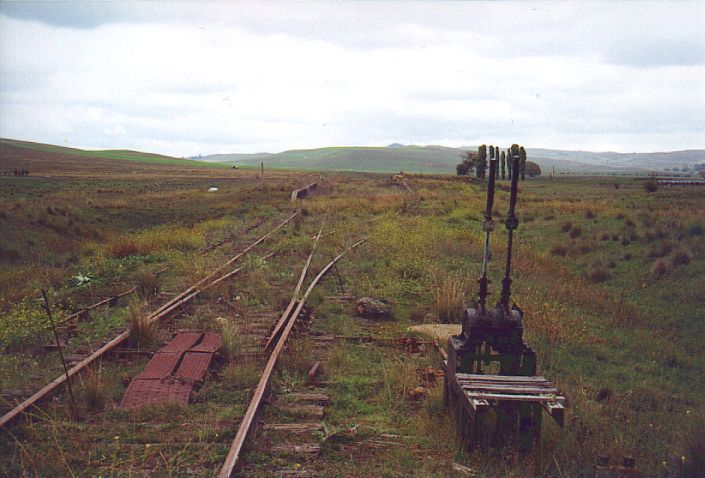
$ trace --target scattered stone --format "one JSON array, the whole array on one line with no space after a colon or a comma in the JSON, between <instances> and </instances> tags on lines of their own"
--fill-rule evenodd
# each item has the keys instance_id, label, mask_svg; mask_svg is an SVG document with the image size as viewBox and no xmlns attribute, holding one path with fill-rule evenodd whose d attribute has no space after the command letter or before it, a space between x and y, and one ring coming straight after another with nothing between
<instances>
[{"instance_id":1,"label":"scattered stone","mask_svg":"<svg viewBox=\"0 0 705 478\"><path fill-rule=\"evenodd\" d=\"M391 306L386 301L369 297L364 297L358 300L355 308L358 315L364 317L380 317L389 316L391 312Z\"/></svg>"}]
</instances>

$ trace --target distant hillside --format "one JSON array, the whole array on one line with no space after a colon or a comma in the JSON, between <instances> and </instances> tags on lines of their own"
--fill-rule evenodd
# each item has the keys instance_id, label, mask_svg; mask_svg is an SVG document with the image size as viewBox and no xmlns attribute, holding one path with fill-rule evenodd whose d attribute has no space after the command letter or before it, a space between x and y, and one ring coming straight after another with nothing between
<instances>
[{"instance_id":1,"label":"distant hillside","mask_svg":"<svg viewBox=\"0 0 705 478\"><path fill-rule=\"evenodd\" d=\"M229 154L205 156L200 161L220 161L231 164L256 166L263 160L266 166L274 168L293 169L363 171L378 172L394 172L399 171L437 173L452 173L459 162L462 154L469 149L475 151L478 147L454 148L439 146L417 146L394 143L386 147L336 147L302 150L292 150L274 154L260 153L252 155L238 154ZM666 163L671 167L685 163L705 162L705 151L701 150L684 152L633 154L607 153L594 153L530 148L527 151L529 159L536 162L547 172L553 170L560 173L577 172L593 173L606 172L641 171L652 169L662 170Z\"/></svg>"},{"instance_id":2,"label":"distant hillside","mask_svg":"<svg viewBox=\"0 0 705 478\"><path fill-rule=\"evenodd\" d=\"M40 153L48 153L73 157L130 161L143 163L177 165L199 167L209 166L222 168L227 167L227 165L215 163L209 164L196 161L183 159L157 154L126 150L87 150L33 142L16 140L4 138L0 138L0 145L23 149Z\"/></svg>"}]
</instances>

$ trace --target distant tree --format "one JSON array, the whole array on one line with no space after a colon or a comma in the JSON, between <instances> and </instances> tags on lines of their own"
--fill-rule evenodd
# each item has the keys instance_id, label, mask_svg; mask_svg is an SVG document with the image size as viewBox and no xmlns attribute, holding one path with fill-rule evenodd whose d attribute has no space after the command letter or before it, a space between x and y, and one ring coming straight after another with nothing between
<instances>
[{"instance_id":1,"label":"distant tree","mask_svg":"<svg viewBox=\"0 0 705 478\"><path fill-rule=\"evenodd\" d=\"M541 175L541 171L540 167L537 163L530 161L526 161L525 168L525 173L530 177L540 176Z\"/></svg>"},{"instance_id":2,"label":"distant tree","mask_svg":"<svg viewBox=\"0 0 705 478\"><path fill-rule=\"evenodd\" d=\"M489 148L489 159L491 160L495 158L495 150L493 145L490 145Z\"/></svg>"},{"instance_id":3,"label":"distant tree","mask_svg":"<svg viewBox=\"0 0 705 478\"><path fill-rule=\"evenodd\" d=\"M521 181L525 179L526 167L527 157L526 152L523 146L522 145L519 149L520 161Z\"/></svg>"},{"instance_id":4,"label":"distant tree","mask_svg":"<svg viewBox=\"0 0 705 478\"><path fill-rule=\"evenodd\" d=\"M500 151L498 146L495 146L495 158L498 163L499 163L500 159ZM496 167L495 171L496 171L495 175L495 179L499 179L499 167Z\"/></svg>"},{"instance_id":5,"label":"distant tree","mask_svg":"<svg viewBox=\"0 0 705 478\"><path fill-rule=\"evenodd\" d=\"M468 175L472 173L475 167L477 158L476 154L469 152L465 152L461 157L461 163L456 165L456 169L457 175Z\"/></svg>"},{"instance_id":6,"label":"distant tree","mask_svg":"<svg viewBox=\"0 0 705 478\"><path fill-rule=\"evenodd\" d=\"M500 158L501 174L501 179L504 180L506 175L506 155L504 151L502 151L501 154Z\"/></svg>"},{"instance_id":7,"label":"distant tree","mask_svg":"<svg viewBox=\"0 0 705 478\"><path fill-rule=\"evenodd\" d=\"M481 179L485 179L488 164L487 157L487 148L484 144L478 148L478 152L477 161L475 165L475 170L477 178Z\"/></svg>"}]
</instances>

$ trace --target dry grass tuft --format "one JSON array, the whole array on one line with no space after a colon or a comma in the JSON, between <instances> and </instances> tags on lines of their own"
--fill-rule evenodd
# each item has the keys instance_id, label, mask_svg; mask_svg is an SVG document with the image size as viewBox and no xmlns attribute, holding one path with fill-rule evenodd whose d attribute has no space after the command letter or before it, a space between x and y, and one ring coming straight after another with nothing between
<instances>
[{"instance_id":1,"label":"dry grass tuft","mask_svg":"<svg viewBox=\"0 0 705 478\"><path fill-rule=\"evenodd\" d=\"M157 275L145 268L141 268L135 275L134 279L136 283L138 295L144 300L148 300L157 295L160 289L160 282Z\"/></svg>"},{"instance_id":2,"label":"dry grass tuft","mask_svg":"<svg viewBox=\"0 0 705 478\"><path fill-rule=\"evenodd\" d=\"M158 338L158 331L155 323L151 321L149 316L145 311L145 307L143 303L136 301L132 301L129 306L128 317L129 332L130 331L129 343L133 346L138 347L145 347L155 344Z\"/></svg>"},{"instance_id":3,"label":"dry grass tuft","mask_svg":"<svg viewBox=\"0 0 705 478\"><path fill-rule=\"evenodd\" d=\"M463 317L464 303L467 285L464 279L456 275L436 275L435 280L434 300L439 321L443 323L460 323Z\"/></svg>"},{"instance_id":4,"label":"dry grass tuft","mask_svg":"<svg viewBox=\"0 0 705 478\"><path fill-rule=\"evenodd\" d=\"M228 359L242 352L245 345L240 329L237 324L232 323L225 318L220 317L216 319L220 325L221 329L221 335L222 345L220 352Z\"/></svg>"},{"instance_id":5,"label":"dry grass tuft","mask_svg":"<svg viewBox=\"0 0 705 478\"><path fill-rule=\"evenodd\" d=\"M89 368L82 374L81 379L83 387L83 395L87 409L91 411L100 411L105 407L106 401L106 389L102 379L102 367L99 366L97 370L94 368Z\"/></svg>"}]
</instances>

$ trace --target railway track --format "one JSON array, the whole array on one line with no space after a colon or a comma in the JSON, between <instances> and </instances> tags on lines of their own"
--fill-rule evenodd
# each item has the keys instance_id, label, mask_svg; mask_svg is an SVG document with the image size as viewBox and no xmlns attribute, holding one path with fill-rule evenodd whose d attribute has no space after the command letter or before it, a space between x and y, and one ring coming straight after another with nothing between
<instances>
[{"instance_id":1,"label":"railway track","mask_svg":"<svg viewBox=\"0 0 705 478\"><path fill-rule=\"evenodd\" d=\"M213 271L150 313L147 320L151 323L156 323L169 315L193 299L205 290L240 272L243 267L224 272L230 266L268 238L298 215L297 211L275 227L239 252ZM78 374L104 356L109 352L124 343L130 337L130 330L127 329L103 345L72 367L66 373L62 374L16 406L0 418L0 427L9 427L20 417L39 402L56 392L73 377ZM124 295L133 291L129 290Z\"/></svg>"},{"instance_id":2,"label":"railway track","mask_svg":"<svg viewBox=\"0 0 705 478\"><path fill-rule=\"evenodd\" d=\"M229 450L224 463L219 473L219 478L229 478L234 475L246 440L253 430L255 417L262 407L266 392L270 384L274 368L301 313L308 298L319 282L343 256L367 240L363 238L337 255L316 275L302 296L298 297L301 288L311 262L313 250L303 269L291 300L273 330L265 346L265 350L271 351L254 393L249 403L247 410ZM316 237L316 245L321 234L322 229Z\"/></svg>"}]
</instances>

